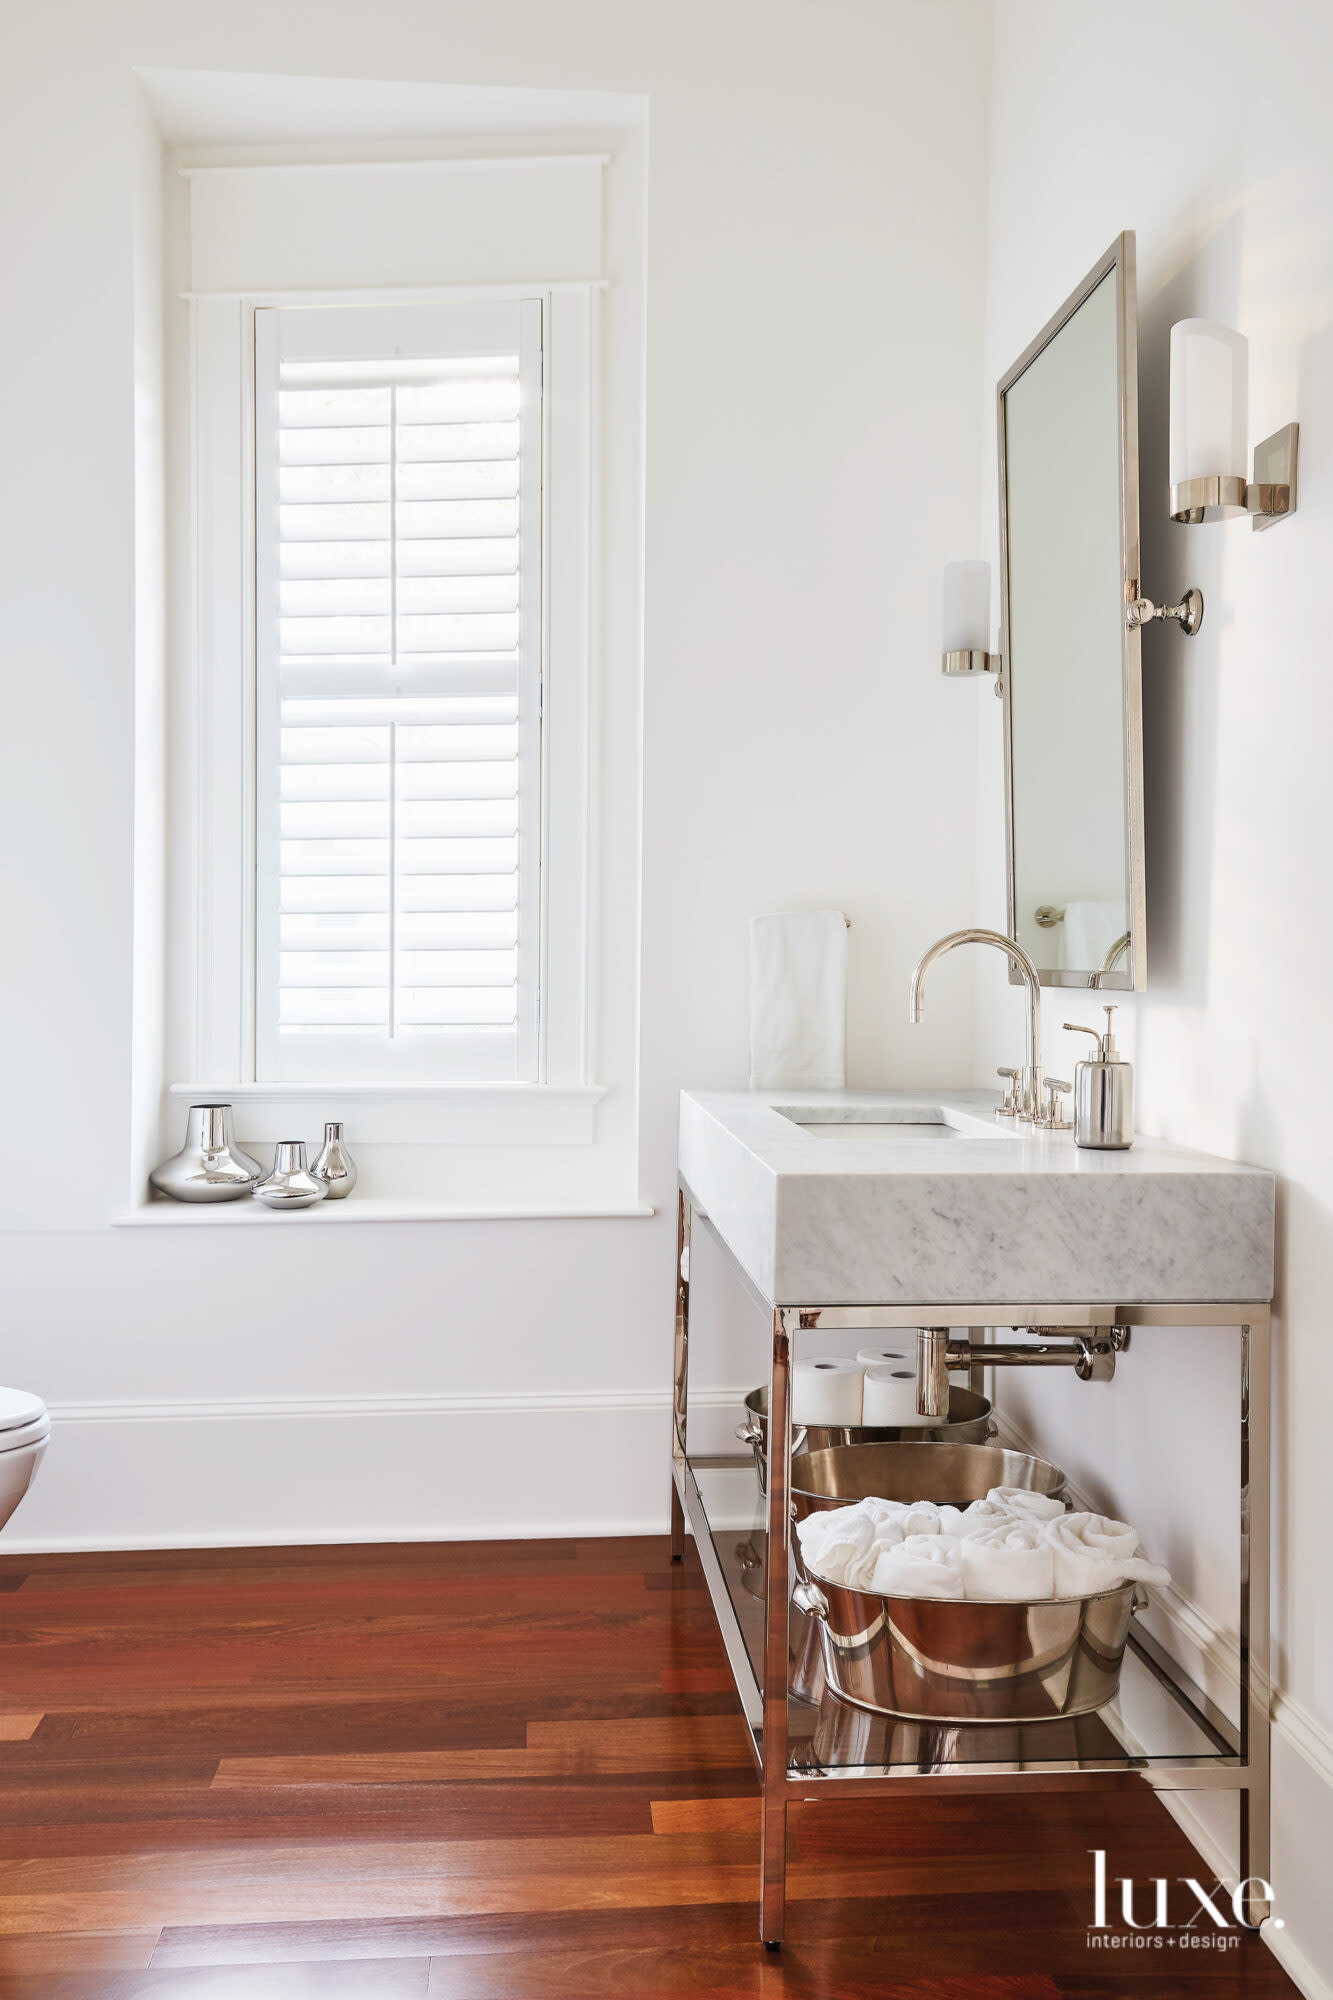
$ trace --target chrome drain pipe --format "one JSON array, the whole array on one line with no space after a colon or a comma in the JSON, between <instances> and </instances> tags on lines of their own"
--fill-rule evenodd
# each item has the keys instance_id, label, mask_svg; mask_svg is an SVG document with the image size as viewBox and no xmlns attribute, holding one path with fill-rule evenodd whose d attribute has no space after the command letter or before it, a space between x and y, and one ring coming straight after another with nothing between
<instances>
[{"instance_id":1,"label":"chrome drain pipe","mask_svg":"<svg viewBox=\"0 0 1333 2000\"><path fill-rule=\"evenodd\" d=\"M917 1328L917 1414L937 1419L948 1413L951 1371L981 1366L1073 1367L1078 1380L1108 1382L1114 1378L1116 1356L1129 1346L1129 1328L1109 1324L1103 1327L1042 1329L1040 1339L989 1344L972 1338L971 1329L964 1338L953 1338L948 1327Z\"/></svg>"}]
</instances>

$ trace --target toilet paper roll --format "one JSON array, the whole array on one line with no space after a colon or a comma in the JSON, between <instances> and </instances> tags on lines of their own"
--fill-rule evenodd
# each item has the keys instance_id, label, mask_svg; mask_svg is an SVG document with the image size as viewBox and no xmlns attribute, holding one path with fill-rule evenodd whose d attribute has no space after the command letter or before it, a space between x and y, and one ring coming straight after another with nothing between
<instances>
[{"instance_id":1,"label":"toilet paper roll","mask_svg":"<svg viewBox=\"0 0 1333 2000\"><path fill-rule=\"evenodd\" d=\"M895 1367L914 1367L915 1345L900 1336L896 1343L891 1339L882 1346L867 1346L858 1351L857 1360L865 1368L884 1365Z\"/></svg>"},{"instance_id":2,"label":"toilet paper roll","mask_svg":"<svg viewBox=\"0 0 1333 2000\"><path fill-rule=\"evenodd\" d=\"M916 1405L916 1376L914 1368L901 1365L883 1364L867 1368L864 1379L863 1406L863 1423L868 1426L927 1426L936 1420L918 1413Z\"/></svg>"},{"instance_id":3,"label":"toilet paper roll","mask_svg":"<svg viewBox=\"0 0 1333 2000\"><path fill-rule=\"evenodd\" d=\"M862 1368L859 1362L839 1357L818 1356L795 1362L792 1372L792 1420L795 1425L839 1426L858 1425L862 1422Z\"/></svg>"}]
</instances>

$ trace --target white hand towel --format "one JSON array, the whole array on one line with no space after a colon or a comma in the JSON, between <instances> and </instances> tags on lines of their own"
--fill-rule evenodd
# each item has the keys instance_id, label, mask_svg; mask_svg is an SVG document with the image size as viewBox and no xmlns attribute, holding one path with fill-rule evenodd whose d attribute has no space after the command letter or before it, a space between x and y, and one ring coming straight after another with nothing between
<instances>
[{"instance_id":1,"label":"white hand towel","mask_svg":"<svg viewBox=\"0 0 1333 2000\"><path fill-rule=\"evenodd\" d=\"M849 1507L815 1512L796 1525L805 1563L812 1570L836 1582L843 1581L846 1569L875 1547L877 1527L881 1525L862 1503Z\"/></svg>"},{"instance_id":2,"label":"white hand towel","mask_svg":"<svg viewBox=\"0 0 1333 2000\"><path fill-rule=\"evenodd\" d=\"M1030 1601L1050 1598L1054 1593L1053 1579L1054 1571L1053 1552L1042 1524L1009 1520L983 1530L959 1542L965 1594L969 1598L1003 1601Z\"/></svg>"},{"instance_id":3,"label":"white hand towel","mask_svg":"<svg viewBox=\"0 0 1333 2000\"><path fill-rule=\"evenodd\" d=\"M1018 1487L997 1487L989 1490L985 1500L1001 1507L1008 1516L1027 1521L1039 1521L1058 1518L1065 1512L1064 1501L1030 1489Z\"/></svg>"},{"instance_id":4,"label":"white hand towel","mask_svg":"<svg viewBox=\"0 0 1333 2000\"><path fill-rule=\"evenodd\" d=\"M956 1539L962 1526L963 1516L959 1509L946 1503L942 1505L927 1501L912 1503L904 1509L902 1528L904 1537L916 1535L945 1535Z\"/></svg>"},{"instance_id":5,"label":"white hand towel","mask_svg":"<svg viewBox=\"0 0 1333 2000\"><path fill-rule=\"evenodd\" d=\"M902 1539L902 1523L907 1511L901 1504L872 1498L843 1508L821 1510L796 1525L806 1567L830 1581L865 1588L879 1553Z\"/></svg>"},{"instance_id":6,"label":"white hand towel","mask_svg":"<svg viewBox=\"0 0 1333 2000\"><path fill-rule=\"evenodd\" d=\"M1123 901L1076 900L1067 902L1059 939L1061 968L1078 972L1092 972L1100 967L1110 949L1128 928Z\"/></svg>"},{"instance_id":7,"label":"white hand towel","mask_svg":"<svg viewBox=\"0 0 1333 2000\"><path fill-rule=\"evenodd\" d=\"M905 1596L946 1599L962 1599L964 1592L961 1546L952 1537L937 1535L912 1535L896 1546L881 1553L866 1587L872 1594L884 1596Z\"/></svg>"},{"instance_id":8,"label":"white hand towel","mask_svg":"<svg viewBox=\"0 0 1333 2000\"><path fill-rule=\"evenodd\" d=\"M750 1089L842 1089L845 1084L845 1039L847 930L842 912L824 911L810 913L758 916L750 922Z\"/></svg>"},{"instance_id":9,"label":"white hand towel","mask_svg":"<svg viewBox=\"0 0 1333 2000\"><path fill-rule=\"evenodd\" d=\"M1130 1580L1160 1585L1170 1582L1170 1572L1143 1557L1137 1531L1131 1525L1087 1512L1067 1514L1045 1524L1044 1533L1052 1551L1054 1595L1062 1597L1084 1597L1115 1588Z\"/></svg>"}]
</instances>

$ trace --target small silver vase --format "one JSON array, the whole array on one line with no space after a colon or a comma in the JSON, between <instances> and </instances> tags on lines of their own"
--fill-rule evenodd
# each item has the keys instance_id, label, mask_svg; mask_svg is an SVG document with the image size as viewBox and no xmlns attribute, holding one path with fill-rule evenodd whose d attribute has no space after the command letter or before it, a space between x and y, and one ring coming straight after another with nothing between
<instances>
[{"instance_id":1,"label":"small silver vase","mask_svg":"<svg viewBox=\"0 0 1333 2000\"><path fill-rule=\"evenodd\" d=\"M310 1206L324 1198L326 1185L307 1170L305 1142L301 1141L277 1143L273 1171L254 1188L254 1198L273 1209L298 1209Z\"/></svg>"},{"instance_id":2,"label":"small silver vase","mask_svg":"<svg viewBox=\"0 0 1333 2000\"><path fill-rule=\"evenodd\" d=\"M343 1126L341 1122L326 1122L324 1129L324 1145L311 1170L313 1176L325 1183L327 1200L345 1199L356 1185L358 1174L357 1165L343 1144Z\"/></svg>"},{"instance_id":3,"label":"small silver vase","mask_svg":"<svg viewBox=\"0 0 1333 2000\"><path fill-rule=\"evenodd\" d=\"M250 1193L263 1175L262 1165L239 1149L234 1139L232 1106L225 1104L202 1104L189 1107L186 1140L183 1149L156 1168L150 1175L151 1187L177 1201L196 1203L232 1200Z\"/></svg>"}]
</instances>

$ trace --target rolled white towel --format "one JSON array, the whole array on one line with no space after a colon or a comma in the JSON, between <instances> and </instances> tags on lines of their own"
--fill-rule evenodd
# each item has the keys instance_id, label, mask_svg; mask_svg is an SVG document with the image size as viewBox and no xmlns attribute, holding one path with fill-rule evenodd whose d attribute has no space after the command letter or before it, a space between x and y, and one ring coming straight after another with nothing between
<instances>
[{"instance_id":1,"label":"rolled white towel","mask_svg":"<svg viewBox=\"0 0 1333 2000\"><path fill-rule=\"evenodd\" d=\"M805 1563L813 1573L853 1588L867 1588L880 1552L902 1541L908 1509L901 1503L871 1497L846 1507L813 1513L796 1526Z\"/></svg>"},{"instance_id":2,"label":"rolled white towel","mask_svg":"<svg viewBox=\"0 0 1333 2000\"><path fill-rule=\"evenodd\" d=\"M1054 1553L1044 1523L1010 1519L987 1527L959 1542L965 1596L969 1598L999 1601L1026 1601L1048 1599L1054 1595Z\"/></svg>"},{"instance_id":3,"label":"rolled white towel","mask_svg":"<svg viewBox=\"0 0 1333 2000\"><path fill-rule=\"evenodd\" d=\"M962 1526L963 1514L956 1506L923 1501L912 1503L904 1508L902 1526L904 1538L915 1535L945 1535L957 1538Z\"/></svg>"},{"instance_id":4,"label":"rolled white towel","mask_svg":"<svg viewBox=\"0 0 1333 2000\"><path fill-rule=\"evenodd\" d=\"M1144 1558L1137 1530L1126 1523L1094 1513L1069 1513L1045 1523L1045 1534L1053 1555L1054 1594L1061 1597L1085 1597L1118 1587L1129 1580L1159 1585L1170 1582L1170 1571Z\"/></svg>"},{"instance_id":5,"label":"rolled white towel","mask_svg":"<svg viewBox=\"0 0 1333 2000\"><path fill-rule=\"evenodd\" d=\"M804 1558L809 1566L838 1580L836 1573L872 1548L878 1523L863 1503L838 1509L817 1511L797 1524L797 1532Z\"/></svg>"},{"instance_id":6,"label":"rolled white towel","mask_svg":"<svg viewBox=\"0 0 1333 2000\"><path fill-rule=\"evenodd\" d=\"M961 1545L951 1537L931 1534L910 1536L880 1555L866 1587L874 1594L884 1596L904 1596L943 1599L961 1599L964 1595Z\"/></svg>"}]
</instances>

